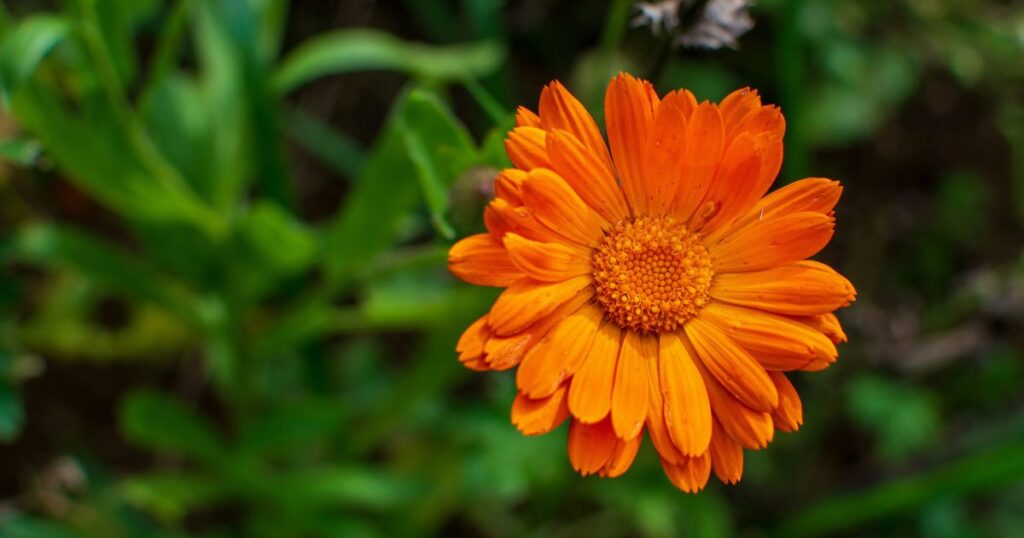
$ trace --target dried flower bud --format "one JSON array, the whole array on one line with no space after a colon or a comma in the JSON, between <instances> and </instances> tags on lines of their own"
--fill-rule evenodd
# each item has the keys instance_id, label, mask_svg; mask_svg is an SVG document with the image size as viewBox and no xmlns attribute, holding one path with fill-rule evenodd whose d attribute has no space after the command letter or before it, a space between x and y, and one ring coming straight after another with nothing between
<instances>
[{"instance_id":1,"label":"dried flower bud","mask_svg":"<svg viewBox=\"0 0 1024 538\"><path fill-rule=\"evenodd\" d=\"M673 44L677 46L714 49L725 47L738 48L738 38L755 26L749 14L750 0L709 0L702 2L695 0L661 0L654 2L637 2L638 15L632 21L633 27L650 26L653 34L673 36Z\"/></svg>"}]
</instances>

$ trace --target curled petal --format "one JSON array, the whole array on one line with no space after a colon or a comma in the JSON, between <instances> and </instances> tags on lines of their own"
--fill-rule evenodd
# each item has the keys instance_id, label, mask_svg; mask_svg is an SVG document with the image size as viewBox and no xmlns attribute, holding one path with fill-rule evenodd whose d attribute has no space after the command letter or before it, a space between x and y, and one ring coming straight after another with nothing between
<instances>
[{"instance_id":1,"label":"curled petal","mask_svg":"<svg viewBox=\"0 0 1024 538\"><path fill-rule=\"evenodd\" d=\"M510 132L505 142L506 150L511 161L517 168L528 171L537 168L550 168L549 162L546 150L546 135L544 130L533 127L517 127Z\"/></svg>"},{"instance_id":2,"label":"curled petal","mask_svg":"<svg viewBox=\"0 0 1024 538\"><path fill-rule=\"evenodd\" d=\"M468 368L474 370L484 370L488 369L484 359L486 342L490 337L491 332L487 322L487 315L484 315L469 326L459 339L456 346L456 351L459 355L459 359L462 364Z\"/></svg>"},{"instance_id":3,"label":"curled petal","mask_svg":"<svg viewBox=\"0 0 1024 538\"><path fill-rule=\"evenodd\" d=\"M539 435L547 433L558 427L568 416L568 409L566 403L566 387L562 386L552 394L544 398L531 399L522 394L517 394L512 406L511 417L512 423L525 435Z\"/></svg>"},{"instance_id":4,"label":"curled petal","mask_svg":"<svg viewBox=\"0 0 1024 538\"><path fill-rule=\"evenodd\" d=\"M580 248L559 243L534 241L513 233L506 233L503 241L509 257L516 266L528 276L537 280L549 282L556 282L591 273L589 252Z\"/></svg>"},{"instance_id":5,"label":"curled petal","mask_svg":"<svg viewBox=\"0 0 1024 538\"><path fill-rule=\"evenodd\" d=\"M725 432L721 424L714 420L714 432L710 446L710 452L714 473L724 484L736 484L742 476L743 468L743 449L742 445Z\"/></svg>"},{"instance_id":6,"label":"curled petal","mask_svg":"<svg viewBox=\"0 0 1024 538\"><path fill-rule=\"evenodd\" d=\"M596 473L602 470L612 457L618 444L618 439L608 419L594 424L588 424L573 420L570 426L568 445L568 454L574 469L584 476Z\"/></svg>"},{"instance_id":7,"label":"curled petal","mask_svg":"<svg viewBox=\"0 0 1024 538\"><path fill-rule=\"evenodd\" d=\"M465 238L457 243L449 250L448 259L449 270L457 277L469 283L485 286L507 287L522 279L525 275L510 259L504 245L497 241L489 234L477 234Z\"/></svg>"},{"instance_id":8,"label":"curled petal","mask_svg":"<svg viewBox=\"0 0 1024 538\"><path fill-rule=\"evenodd\" d=\"M567 316L580 308L590 300L591 294L586 290L579 293L546 316L540 316L527 327L521 331L508 336L501 336L492 334L485 344L485 359L490 368L496 370L506 370L519 364L527 352L538 342L559 322Z\"/></svg>"},{"instance_id":9,"label":"curled petal","mask_svg":"<svg viewBox=\"0 0 1024 538\"><path fill-rule=\"evenodd\" d=\"M802 404L797 392L791 383L782 372L768 372L777 388L780 398L779 406L772 413L772 418L776 428L788 432L797 431L803 422Z\"/></svg>"},{"instance_id":10,"label":"curled petal","mask_svg":"<svg viewBox=\"0 0 1024 538\"><path fill-rule=\"evenodd\" d=\"M681 490L687 493L697 493L704 488L710 476L711 466L711 456L706 453L700 456L687 458L678 464L674 464L663 459L661 460L664 471L674 485Z\"/></svg>"}]
</instances>

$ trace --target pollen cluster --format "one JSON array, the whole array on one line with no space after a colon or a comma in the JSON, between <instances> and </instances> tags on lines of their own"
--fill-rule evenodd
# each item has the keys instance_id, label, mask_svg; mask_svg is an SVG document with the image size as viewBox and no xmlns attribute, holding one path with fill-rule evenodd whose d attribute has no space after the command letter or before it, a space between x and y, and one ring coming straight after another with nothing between
<instances>
[{"instance_id":1,"label":"pollen cluster","mask_svg":"<svg viewBox=\"0 0 1024 538\"><path fill-rule=\"evenodd\" d=\"M685 225L670 217L638 217L620 221L606 235L593 253L592 265L596 299L604 309L607 317L623 328L646 334L674 330L696 315L708 300L707 292L713 276L710 256L697 235L688 231Z\"/></svg>"}]
</instances>

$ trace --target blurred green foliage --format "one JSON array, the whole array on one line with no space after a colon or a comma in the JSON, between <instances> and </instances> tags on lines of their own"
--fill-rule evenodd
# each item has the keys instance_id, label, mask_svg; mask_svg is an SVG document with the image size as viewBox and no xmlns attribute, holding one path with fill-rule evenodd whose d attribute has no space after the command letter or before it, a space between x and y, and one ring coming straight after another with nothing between
<instances>
[{"instance_id":1,"label":"blurred green foliage","mask_svg":"<svg viewBox=\"0 0 1024 538\"><path fill-rule=\"evenodd\" d=\"M296 29L315 4L274 0L67 0L46 11L29 2L0 3L0 218L4 223L0 248L0 437L4 474L22 490L0 504L0 535L15 537L298 537L427 535L556 536L811 536L1016 536L1024 522L1024 437L1020 333L1024 273L1019 242L1024 233L1024 10L1000 1L919 0L899 2L763 0L753 11L758 25L737 51L667 51L663 40L629 28L632 1L598 3L405 0L379 4L396 19L336 30L320 19L312 37ZM612 481L576 478L565 459L564 435L524 438L507 422L514 384L509 374L468 375L454 358L454 341L496 293L458 284L443 269L447 242L478 228L489 177L508 163L501 144L516 104L533 106L541 83L562 77L599 118L606 80L621 68L652 78L661 91L683 86L714 100L745 84L784 107L788 124L785 181L813 173L845 180L838 244L830 254L861 290L861 301L844 317L852 340L838 365L819 375L798 376L808 426L748 458L744 482L687 497L670 487L646 447L628 476ZM115 415L80 416L104 438L53 441L31 459L18 450L25 429L55 427L46 402L29 398L48 379L43 364L74 364L78 384L92 385L106 363L199 377L199 389L125 379L115 392L117 433L100 428ZM354 95L367 85L390 104L371 125L322 117L297 95L333 81ZM342 194L335 207L313 217L300 191L309 188L307 159L324 168ZM956 105L978 121L952 125Z\"/></svg>"}]
</instances>

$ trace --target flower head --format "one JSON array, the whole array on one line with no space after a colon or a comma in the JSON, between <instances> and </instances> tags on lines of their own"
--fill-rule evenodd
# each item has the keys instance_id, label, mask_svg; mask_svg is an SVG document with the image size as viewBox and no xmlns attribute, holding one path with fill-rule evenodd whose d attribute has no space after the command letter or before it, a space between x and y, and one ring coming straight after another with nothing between
<instances>
[{"instance_id":1,"label":"flower head","mask_svg":"<svg viewBox=\"0 0 1024 538\"><path fill-rule=\"evenodd\" d=\"M778 107L763 105L756 91L740 89L717 104L697 101L689 91L679 90L659 98L650 84L624 74L613 79L606 93L607 146L593 118L559 82L550 83L541 93L539 115L521 107L505 145L515 168L500 172L484 216L488 232L460 240L449 252L450 271L473 284L506 288L489 312L470 326L456 345L462 364L477 371L515 369L518 394L512 406L512 421L525 435L545 434L569 419L568 454L573 467L584 475L618 476L629 468L646 431L659 455L666 474L677 487L692 493L704 487L712 470L723 482L736 483L742 475L744 449L766 448L776 430L795 431L802 423L802 403L784 372L824 369L838 358L835 344L846 339L833 311L855 300L853 285L826 265L808 260L826 245L833 234L833 209L842 191L837 181L819 178L802 179L765 196L780 169L785 125Z\"/></svg>"}]
</instances>

